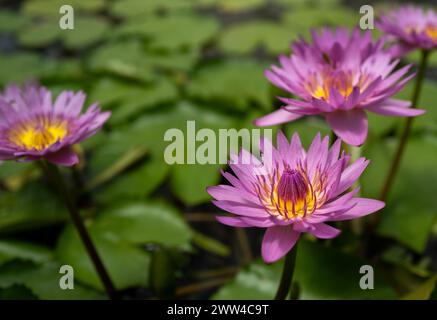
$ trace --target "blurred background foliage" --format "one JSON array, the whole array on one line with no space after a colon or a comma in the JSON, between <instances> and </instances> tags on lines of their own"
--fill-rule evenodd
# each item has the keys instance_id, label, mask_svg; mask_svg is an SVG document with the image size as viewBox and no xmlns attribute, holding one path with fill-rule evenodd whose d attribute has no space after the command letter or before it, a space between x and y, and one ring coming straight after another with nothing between
<instances>
[{"instance_id":1,"label":"blurred background foliage","mask_svg":"<svg viewBox=\"0 0 437 320\"><path fill-rule=\"evenodd\" d=\"M215 223L213 216L220 211L210 204L205 187L220 183L220 165L166 165L163 158L164 132L171 127L186 130L186 120L196 120L196 128L252 128L251 120L279 106L274 97L280 93L263 76L263 70L276 60L276 54L290 52L290 43L300 35L307 37L310 29L327 25L352 27L359 22L360 1L314 0L69 0L75 11L75 30L59 29L59 8L67 1L59 0L0 1L0 86L37 79L56 92L66 89L84 90L88 95L88 103L99 101L103 109L112 111L113 115L104 131L77 147L82 159L80 166L64 172L70 180L91 234L116 285L125 298L139 299L158 298L271 299L277 287L281 265L266 265L258 258L262 230L238 230ZM343 224L341 236L330 241L319 241L308 236L300 245L297 261L297 290L301 299L394 299L398 298L419 299L437 298L435 287L437 264L437 110L435 101L437 86L437 54L433 54L420 103L429 112L414 123L414 131L394 190L381 216L381 223L374 234L362 234L362 223ZM33 164L6 162L0 166L0 299L105 299L99 280L74 230L70 225L64 208ZM372 161L361 180L363 196L377 197L396 142L396 134L404 120L371 115L369 139L362 152ZM327 126L319 118L309 118L284 126L288 134L297 130L307 146L316 133L329 134ZM74 266L75 290L61 290L58 286L61 264ZM366 263L375 267L375 290L361 290L359 268ZM377 13L392 7L396 2L371 1ZM410 99L411 84L398 96ZM411 54L404 63L417 61L417 54Z\"/></svg>"}]
</instances>

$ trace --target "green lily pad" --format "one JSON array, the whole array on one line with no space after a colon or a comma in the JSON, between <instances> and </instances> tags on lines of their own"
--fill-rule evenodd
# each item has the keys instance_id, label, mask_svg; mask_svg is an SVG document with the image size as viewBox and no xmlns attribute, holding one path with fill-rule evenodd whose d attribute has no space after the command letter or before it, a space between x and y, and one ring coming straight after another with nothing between
<instances>
[{"instance_id":1,"label":"green lily pad","mask_svg":"<svg viewBox=\"0 0 437 320\"><path fill-rule=\"evenodd\" d=\"M215 6L220 10L229 13L236 13L261 7L263 5L267 4L267 0L240 0L236 1L232 0L198 0L199 6Z\"/></svg>"},{"instance_id":2,"label":"green lily pad","mask_svg":"<svg viewBox=\"0 0 437 320\"><path fill-rule=\"evenodd\" d=\"M360 15L348 9L341 7L330 7L328 11L326 8L312 8L289 11L284 16L284 23L290 27L295 29L305 31L304 35L309 35L307 30L326 26L331 27L337 27L342 26L351 28L359 24Z\"/></svg>"},{"instance_id":3,"label":"green lily pad","mask_svg":"<svg viewBox=\"0 0 437 320\"><path fill-rule=\"evenodd\" d=\"M59 281L62 274L59 273L60 264L56 262L51 262L40 265L35 265L27 263L15 262L0 267L0 288L4 288L6 289L18 284L23 286L31 290L32 294L41 299L54 300L76 300L101 299L105 298L98 292L87 288L76 282L74 284L74 290L64 290L60 288Z\"/></svg>"},{"instance_id":4,"label":"green lily pad","mask_svg":"<svg viewBox=\"0 0 437 320\"><path fill-rule=\"evenodd\" d=\"M30 47L45 47L56 41L60 41L64 43L67 48L74 49L85 47L104 38L109 29L109 25L105 19L89 16L75 16L74 23L74 29L70 29L64 30L60 28L58 20L53 18L41 20L36 20L29 24L27 28L24 28L19 32L18 39L22 45Z\"/></svg>"},{"instance_id":5,"label":"green lily pad","mask_svg":"<svg viewBox=\"0 0 437 320\"><path fill-rule=\"evenodd\" d=\"M171 247L188 248L192 237L192 232L190 228L179 213L173 208L166 203L156 202L132 202L125 205L119 205L104 211L97 218L93 225L94 230L105 237L135 244L139 244L156 243L162 245Z\"/></svg>"},{"instance_id":6,"label":"green lily pad","mask_svg":"<svg viewBox=\"0 0 437 320\"><path fill-rule=\"evenodd\" d=\"M23 13L30 16L41 16L45 17L49 16L53 17L60 17L60 8L64 5L69 5L73 7L75 13L78 12L85 12L89 13L96 12L104 8L105 4L105 0L89 0L85 1L81 0L70 0L67 2L63 0L40 0L36 1L25 1L22 10Z\"/></svg>"},{"instance_id":7,"label":"green lily pad","mask_svg":"<svg viewBox=\"0 0 437 320\"><path fill-rule=\"evenodd\" d=\"M264 65L250 60L242 61L235 61L231 60L217 63L212 65L208 65L195 72L187 87L188 94L193 98L208 102L220 102L229 109L234 109L241 111L253 108L253 103L255 103L264 110L269 110L271 106L270 85L263 75L264 69Z\"/></svg>"},{"instance_id":8,"label":"green lily pad","mask_svg":"<svg viewBox=\"0 0 437 320\"><path fill-rule=\"evenodd\" d=\"M4 55L0 54L0 68L2 71L0 74L0 83L4 85L10 83L21 83L33 79L43 73L45 69L45 65L43 64L42 60L38 55L30 53L19 53L12 55Z\"/></svg>"},{"instance_id":9,"label":"green lily pad","mask_svg":"<svg viewBox=\"0 0 437 320\"><path fill-rule=\"evenodd\" d=\"M148 40L148 48L157 49L173 50L195 48L199 47L213 38L219 29L219 25L217 21L212 18L195 15L170 15L163 17L151 17L147 19L135 20L129 21L121 26L117 32L119 36L136 35L140 34Z\"/></svg>"},{"instance_id":10,"label":"green lily pad","mask_svg":"<svg viewBox=\"0 0 437 320\"><path fill-rule=\"evenodd\" d=\"M140 0L118 0L111 2L110 11L114 16L126 18L141 17L157 13L164 12L171 12L191 9L192 5L192 0L180 0L176 1L172 0L150 0L146 1Z\"/></svg>"},{"instance_id":11,"label":"green lily pad","mask_svg":"<svg viewBox=\"0 0 437 320\"><path fill-rule=\"evenodd\" d=\"M136 41L124 41L122 42L112 42L100 47L95 51L92 54L88 62L89 67L93 71L113 73L120 76L137 79L145 81L151 81L154 77L152 67L144 58L144 52L141 43Z\"/></svg>"},{"instance_id":12,"label":"green lily pad","mask_svg":"<svg viewBox=\"0 0 437 320\"><path fill-rule=\"evenodd\" d=\"M190 50L182 52L177 52L167 53L146 51L142 43L135 40L124 40L117 42L111 42L100 47L93 52L88 62L89 68L93 71L102 72L106 72L120 76L145 81L151 81L155 79L154 69L172 72L179 71L187 71L191 69L196 62L200 53L196 50Z\"/></svg>"},{"instance_id":13,"label":"green lily pad","mask_svg":"<svg viewBox=\"0 0 437 320\"><path fill-rule=\"evenodd\" d=\"M16 32L25 27L28 23L28 19L14 11L4 10L3 9L0 13L0 33L7 32L15 33Z\"/></svg>"},{"instance_id":14,"label":"green lily pad","mask_svg":"<svg viewBox=\"0 0 437 320\"><path fill-rule=\"evenodd\" d=\"M2 192L0 195L0 230L5 232L11 230L33 228L37 226L53 224L57 222L64 221L68 216L64 204L59 201L57 195L55 194L44 185L37 183L27 183L23 189L18 192ZM38 206L34 205L38 202Z\"/></svg>"},{"instance_id":15,"label":"green lily pad","mask_svg":"<svg viewBox=\"0 0 437 320\"><path fill-rule=\"evenodd\" d=\"M124 242L109 238L97 228L95 230L92 224L88 229L93 241L100 256L107 269L109 274L118 290L136 286L148 286L148 271L150 260L148 253L141 249ZM100 279L96 272L92 263L78 235L72 226L68 226L60 236L56 249L56 256L62 263L70 265L74 268L75 274L75 278L87 285L99 290L103 289Z\"/></svg>"},{"instance_id":16,"label":"green lily pad","mask_svg":"<svg viewBox=\"0 0 437 320\"><path fill-rule=\"evenodd\" d=\"M293 9L300 10L306 8L327 8L332 9L332 7L336 7L340 4L341 0L274 0L276 3L284 5L290 5Z\"/></svg>"},{"instance_id":17,"label":"green lily pad","mask_svg":"<svg viewBox=\"0 0 437 320\"><path fill-rule=\"evenodd\" d=\"M0 265L4 263L15 259L19 259L25 261L31 261L37 263L41 263L46 262L53 259L53 255L51 251L47 248L29 243L12 240L0 240L0 259Z\"/></svg>"},{"instance_id":18,"label":"green lily pad","mask_svg":"<svg viewBox=\"0 0 437 320\"><path fill-rule=\"evenodd\" d=\"M244 54L252 52L259 47L265 48L270 53L275 54L288 52L292 41L296 38L297 34L294 29L274 23L255 21L236 25L225 30L222 34L219 43L220 50L234 54Z\"/></svg>"},{"instance_id":19,"label":"green lily pad","mask_svg":"<svg viewBox=\"0 0 437 320\"><path fill-rule=\"evenodd\" d=\"M104 203L113 203L120 200L133 199L137 200L142 199L151 194L157 187L163 183L169 172L169 167L159 159L159 160L152 159L144 164L119 176L97 191L95 195L97 201Z\"/></svg>"},{"instance_id":20,"label":"green lily pad","mask_svg":"<svg viewBox=\"0 0 437 320\"><path fill-rule=\"evenodd\" d=\"M74 21L74 30L62 30L60 35L65 44L67 48L75 49L88 46L92 44L105 38L109 31L109 25L107 21L101 18L91 17L76 17Z\"/></svg>"},{"instance_id":21,"label":"green lily pad","mask_svg":"<svg viewBox=\"0 0 437 320\"><path fill-rule=\"evenodd\" d=\"M392 189L386 208L379 213L381 219L378 230L379 233L385 236L394 238L417 252L423 252L432 229L433 222L437 217L437 202L434 193L436 186L437 177L435 169L435 161L437 154L437 143L432 139L417 138L415 139L411 138L407 146L406 151L403 157L400 170ZM377 163L377 159L373 159L375 167L374 172L379 171L380 173L377 181L381 181L386 177L387 171L383 171L383 166ZM367 186L373 181L364 180L362 185ZM391 157L385 157L385 163L391 161ZM372 159L373 152L367 156ZM366 190L365 186L362 190Z\"/></svg>"},{"instance_id":22,"label":"green lily pad","mask_svg":"<svg viewBox=\"0 0 437 320\"><path fill-rule=\"evenodd\" d=\"M44 20L33 23L27 28L21 30L18 36L18 40L22 45L30 47L44 47L52 43L60 38L63 30L59 26L58 22L54 19L50 19L48 20Z\"/></svg>"},{"instance_id":23,"label":"green lily pad","mask_svg":"<svg viewBox=\"0 0 437 320\"><path fill-rule=\"evenodd\" d=\"M374 290L362 290L358 284L362 276L359 272L361 266L369 264L358 258L342 253L336 249L300 240L299 244L295 274L295 281L299 284L300 292L299 299L394 299L397 295L384 278L383 273L374 267L375 285ZM234 280L224 286L214 295L212 299L244 299L253 300L272 299L276 293L282 270L282 263L268 265L258 260L245 269L239 272Z\"/></svg>"}]
</instances>

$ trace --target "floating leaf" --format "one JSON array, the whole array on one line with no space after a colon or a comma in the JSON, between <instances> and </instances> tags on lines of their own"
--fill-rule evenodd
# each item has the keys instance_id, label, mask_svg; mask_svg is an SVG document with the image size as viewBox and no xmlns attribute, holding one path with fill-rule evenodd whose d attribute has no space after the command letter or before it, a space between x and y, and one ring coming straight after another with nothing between
<instances>
[{"instance_id":1,"label":"floating leaf","mask_svg":"<svg viewBox=\"0 0 437 320\"><path fill-rule=\"evenodd\" d=\"M337 7L340 3L342 1L338 0L273 0L277 3L284 5L289 5L293 7L293 9L297 10L301 10L307 8L316 8L318 9L323 8L327 8L332 9L333 7Z\"/></svg>"},{"instance_id":2,"label":"floating leaf","mask_svg":"<svg viewBox=\"0 0 437 320\"><path fill-rule=\"evenodd\" d=\"M206 202L211 198L206 192L206 188L209 186L218 184L221 178L219 170L221 168L214 165L184 164L186 165L177 165L173 168L172 172L171 189L175 195L189 205L194 205Z\"/></svg>"},{"instance_id":3,"label":"floating leaf","mask_svg":"<svg viewBox=\"0 0 437 320\"><path fill-rule=\"evenodd\" d=\"M155 190L164 180L167 176L170 168L160 160L151 160L137 168L117 177L116 179L96 192L95 196L98 201L106 203L129 199L143 199Z\"/></svg>"},{"instance_id":4,"label":"floating leaf","mask_svg":"<svg viewBox=\"0 0 437 320\"><path fill-rule=\"evenodd\" d=\"M230 60L206 66L196 71L188 85L187 92L191 97L205 101L221 102L230 109L245 110L251 108L254 102L264 109L270 109L271 100L270 91L270 87L263 74L264 70L264 66L255 62L250 60L242 61L234 61Z\"/></svg>"},{"instance_id":5,"label":"floating leaf","mask_svg":"<svg viewBox=\"0 0 437 320\"><path fill-rule=\"evenodd\" d=\"M16 32L18 31L27 25L28 21L24 16L20 15L13 11L3 10L1 11L0 12L0 33L5 32Z\"/></svg>"},{"instance_id":6,"label":"floating leaf","mask_svg":"<svg viewBox=\"0 0 437 320\"><path fill-rule=\"evenodd\" d=\"M65 220L67 216L65 205L59 201L57 195L55 194L44 185L37 183L28 183L23 189L18 192L2 192L0 195L0 231L7 231L13 229L27 229L38 226L51 224ZM38 206L34 205L38 202Z\"/></svg>"},{"instance_id":7,"label":"floating leaf","mask_svg":"<svg viewBox=\"0 0 437 320\"><path fill-rule=\"evenodd\" d=\"M359 285L361 275L359 271L361 266L368 263L355 257L343 253L335 249L304 241L300 241L296 263L295 280L298 284L300 289L300 299L392 299L396 297L394 290L390 287L378 269L374 268L375 284L374 290L362 290ZM273 298L278 287L282 269L281 263L268 265L258 260L250 265L247 269L240 271L234 280L224 286L214 295L212 299L242 299L255 300L262 299L266 300Z\"/></svg>"},{"instance_id":8,"label":"floating leaf","mask_svg":"<svg viewBox=\"0 0 437 320\"><path fill-rule=\"evenodd\" d=\"M85 189L93 189L109 181L124 171L129 167L146 156L147 152L145 148L139 146L134 148L130 150L126 153L119 159L113 163L105 170L88 182Z\"/></svg>"},{"instance_id":9,"label":"floating leaf","mask_svg":"<svg viewBox=\"0 0 437 320\"><path fill-rule=\"evenodd\" d=\"M143 17L143 16L157 13L166 12L170 12L190 9L192 5L192 0L147 0L148 1L140 0L119 0L111 2L110 11L113 15L120 17L128 18L137 17Z\"/></svg>"},{"instance_id":10,"label":"floating leaf","mask_svg":"<svg viewBox=\"0 0 437 320\"><path fill-rule=\"evenodd\" d=\"M211 18L194 15L171 15L163 17L151 17L147 19L136 20L130 21L121 26L117 33L124 36L133 34L137 35L140 34L149 40L148 47L155 49L162 49L173 50L193 48L198 47L212 39L219 29L219 25L217 21Z\"/></svg>"},{"instance_id":11,"label":"floating leaf","mask_svg":"<svg viewBox=\"0 0 437 320\"><path fill-rule=\"evenodd\" d=\"M179 213L172 207L164 203L154 202L134 202L124 205L116 206L101 213L93 224L93 230L106 238L136 244L156 243L161 245L173 247L188 248L192 237L192 231Z\"/></svg>"},{"instance_id":12,"label":"floating leaf","mask_svg":"<svg viewBox=\"0 0 437 320\"><path fill-rule=\"evenodd\" d=\"M402 160L401 166L394 184L386 207L379 214L381 220L377 231L384 236L394 238L417 252L423 252L432 227L432 223L437 215L437 203L432 191L436 186L437 177L434 170L437 151L437 144L431 139L422 138L410 139ZM392 157L392 152L397 144L385 145L376 143L367 149L365 156L373 160L362 177L363 192L364 196L378 197ZM414 192L412 192L411 186L414 186Z\"/></svg>"},{"instance_id":13,"label":"floating leaf","mask_svg":"<svg viewBox=\"0 0 437 320\"><path fill-rule=\"evenodd\" d=\"M346 27L353 27L358 25L360 16L351 10L341 7L330 7L328 11L326 8L312 8L289 11L284 16L284 23L290 27L288 28L294 28L301 31L304 35L308 35L308 29L326 26L333 27L337 27L341 26Z\"/></svg>"},{"instance_id":14,"label":"floating leaf","mask_svg":"<svg viewBox=\"0 0 437 320\"><path fill-rule=\"evenodd\" d=\"M197 148L205 142L187 141L190 139L195 139L195 137L190 137L190 135L187 121L196 121L193 128L196 132L204 127L214 136L219 138L218 129L229 129L234 127L235 123L231 118L219 115L215 113L206 111L196 111L195 106L185 105L181 105L178 113L182 126L179 127L184 134L186 141L179 141L184 149L187 156L185 164L176 164L172 165L171 189L175 195L189 205L194 205L202 203L210 199L209 195L205 192L207 187L218 183L220 179L220 175L219 170L221 166L219 162L220 143L208 144L213 147L206 152L208 156L210 152L215 152L215 156L211 163L203 164L199 162L198 156L205 156L201 153L196 150L195 163L189 163L188 156L189 152L195 152L188 149L188 144L193 142ZM173 141L166 144L179 143Z\"/></svg>"},{"instance_id":15,"label":"floating leaf","mask_svg":"<svg viewBox=\"0 0 437 320\"><path fill-rule=\"evenodd\" d=\"M236 1L232 0L199 0L199 5L206 6L216 6L222 11L230 13L236 13L247 10L254 9L266 4L268 2L265 0L240 0Z\"/></svg>"},{"instance_id":16,"label":"floating leaf","mask_svg":"<svg viewBox=\"0 0 437 320\"><path fill-rule=\"evenodd\" d=\"M297 35L294 29L279 25L275 23L255 21L236 25L225 30L220 37L219 45L220 49L226 52L240 54L244 54L252 52L259 47L265 48L268 52L274 54L289 52L290 43L295 39Z\"/></svg>"},{"instance_id":17,"label":"floating leaf","mask_svg":"<svg viewBox=\"0 0 437 320\"><path fill-rule=\"evenodd\" d=\"M36 263L41 263L46 262L53 259L52 252L47 248L29 243L10 240L0 240L0 256L3 257L3 263L10 260L17 259L29 261L32 261ZM6 257L8 259L4 259Z\"/></svg>"},{"instance_id":18,"label":"floating leaf","mask_svg":"<svg viewBox=\"0 0 437 320\"><path fill-rule=\"evenodd\" d=\"M36 300L39 298L35 295L34 295L30 289L23 285L19 285L15 284L7 288L0 288L0 300Z\"/></svg>"},{"instance_id":19,"label":"floating leaf","mask_svg":"<svg viewBox=\"0 0 437 320\"><path fill-rule=\"evenodd\" d=\"M144 58L144 52L141 43L136 41L125 41L121 42L109 43L97 49L91 56L89 60L89 67L94 71L115 73L114 74L130 78L133 78L146 81L150 81L154 78L152 67Z\"/></svg>"},{"instance_id":20,"label":"floating leaf","mask_svg":"<svg viewBox=\"0 0 437 320\"><path fill-rule=\"evenodd\" d=\"M106 36L109 30L109 25L107 21L101 18L91 17L75 17L73 30L64 30L60 35L66 47L74 49L84 47L101 40Z\"/></svg>"},{"instance_id":21,"label":"floating leaf","mask_svg":"<svg viewBox=\"0 0 437 320\"><path fill-rule=\"evenodd\" d=\"M44 47L59 39L61 35L62 29L60 29L58 22L55 20L42 20L32 24L28 28L21 30L18 36L19 41L22 45L32 47Z\"/></svg>"},{"instance_id":22,"label":"floating leaf","mask_svg":"<svg viewBox=\"0 0 437 320\"><path fill-rule=\"evenodd\" d=\"M127 83L110 78L104 78L96 84L89 100L95 101L99 101L104 109L109 109L113 105L119 106L113 110L112 118L116 118L115 122L120 122L130 116L157 105L173 101L177 98L178 94L177 90L174 84L165 78L159 78L152 84L147 86Z\"/></svg>"},{"instance_id":23,"label":"floating leaf","mask_svg":"<svg viewBox=\"0 0 437 320\"><path fill-rule=\"evenodd\" d=\"M63 0L40 0L36 1L25 1L22 10L24 14L32 16L42 16L44 17L49 16L60 17L60 9L62 6L67 4L71 6L77 13L82 12L96 12L104 8L105 4L105 0L89 0L85 1L81 0L70 0L67 2Z\"/></svg>"},{"instance_id":24,"label":"floating leaf","mask_svg":"<svg viewBox=\"0 0 437 320\"><path fill-rule=\"evenodd\" d=\"M37 78L41 74L42 74L45 68L41 58L38 55L29 53L19 53L12 55L0 55L0 70L3 70L0 74L0 83L5 84L13 82L20 83L31 80Z\"/></svg>"},{"instance_id":25,"label":"floating leaf","mask_svg":"<svg viewBox=\"0 0 437 320\"><path fill-rule=\"evenodd\" d=\"M148 286L148 271L150 260L148 253L132 245L111 239L102 234L97 228L95 231L92 224L88 229L98 252L109 273L117 289L120 290L135 286ZM61 235L58 241L56 252L56 256L62 263L70 265L74 268L75 274L75 278L83 283L100 290L104 289L92 263L76 231L72 226L68 226Z\"/></svg>"},{"instance_id":26,"label":"floating leaf","mask_svg":"<svg viewBox=\"0 0 437 320\"><path fill-rule=\"evenodd\" d=\"M0 267L0 288L9 288L15 284L23 285L27 288L29 288L34 295L41 299L56 300L65 300L69 299L73 300L84 299L101 299L105 297L93 290L84 287L75 281L74 286L74 290L62 290L59 284L60 277L63 275L59 273L60 264L55 262L46 263L41 265L35 265L27 263L14 262Z\"/></svg>"}]
</instances>

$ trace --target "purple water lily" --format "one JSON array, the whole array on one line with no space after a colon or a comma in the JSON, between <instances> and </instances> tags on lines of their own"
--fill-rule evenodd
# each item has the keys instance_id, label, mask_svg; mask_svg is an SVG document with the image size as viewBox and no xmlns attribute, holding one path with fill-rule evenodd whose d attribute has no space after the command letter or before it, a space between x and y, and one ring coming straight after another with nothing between
<instances>
[{"instance_id":1,"label":"purple water lily","mask_svg":"<svg viewBox=\"0 0 437 320\"><path fill-rule=\"evenodd\" d=\"M33 85L28 85L22 88L10 85L0 95L0 160L12 160L10 159L29 161L45 158L49 162L65 166L72 166L78 162L78 155L71 149L73 145L95 134L103 125L110 116L110 112L101 113L96 103L91 105L84 114L80 114L86 98L85 94L81 92L75 93L68 91L62 92L53 103L51 92L44 87Z\"/></svg>"},{"instance_id":2,"label":"purple water lily","mask_svg":"<svg viewBox=\"0 0 437 320\"><path fill-rule=\"evenodd\" d=\"M279 56L280 66L272 66L270 70L266 71L266 76L274 85L296 96L298 99L279 97L284 104L280 109L254 121L257 126L275 125L292 121L307 115L323 115L336 135L351 145L361 145L366 139L368 130L367 111L387 116L404 116L409 117L423 114L423 110L409 108L412 103L391 98L396 93L401 90L414 75L410 75L401 79L408 72L410 65L393 72L400 60L393 60L392 55L383 49L384 40L372 41L370 32L361 33L357 28L351 33L342 28L332 31L326 28L319 34L312 32L313 43L307 43L303 38L292 45L292 56Z\"/></svg>"},{"instance_id":3,"label":"purple water lily","mask_svg":"<svg viewBox=\"0 0 437 320\"><path fill-rule=\"evenodd\" d=\"M412 50L417 49L432 50L437 48L437 13L430 9L426 11L422 8L410 5L406 5L381 16L377 24L378 27L398 42L392 47L392 54L398 56L402 56Z\"/></svg>"},{"instance_id":4,"label":"purple water lily","mask_svg":"<svg viewBox=\"0 0 437 320\"><path fill-rule=\"evenodd\" d=\"M223 176L232 184L209 187L207 191L215 199L213 203L218 207L236 216L218 216L217 220L224 224L235 227L254 227L267 228L262 245L262 255L264 260L270 263L279 259L292 249L302 233L307 232L319 238L328 239L336 237L341 231L327 224L326 222L348 220L361 217L379 210L384 207L384 203L378 200L356 197L359 188L349 191L369 163L363 157L348 165L350 156L340 152L341 141L339 138L329 149L329 137L321 139L320 135L316 135L307 153L302 146L298 134L294 134L290 144L280 131L277 137L277 149L266 139L261 140L261 150L272 150L272 161L266 162L259 160L244 150L229 164L235 175L223 171ZM242 159L250 159L252 164L243 164Z\"/></svg>"}]
</instances>

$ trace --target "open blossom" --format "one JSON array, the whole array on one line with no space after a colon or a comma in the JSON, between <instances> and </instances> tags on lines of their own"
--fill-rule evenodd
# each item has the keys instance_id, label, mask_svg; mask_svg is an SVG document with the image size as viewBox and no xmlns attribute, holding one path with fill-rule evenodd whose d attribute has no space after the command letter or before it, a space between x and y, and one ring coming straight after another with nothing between
<instances>
[{"instance_id":1,"label":"open blossom","mask_svg":"<svg viewBox=\"0 0 437 320\"><path fill-rule=\"evenodd\" d=\"M223 172L223 176L232 184L209 187L207 191L215 199L213 203L218 207L235 215L233 216L217 216L218 222L235 227L254 227L267 228L262 243L262 257L267 262L273 262L279 259L292 249L302 233L307 232L319 238L328 239L336 237L341 231L327 224L326 222L348 220L361 217L379 210L384 207L384 203L378 200L356 197L359 188L349 191L368 165L368 161L361 157L349 166L350 156L340 152L341 141L339 138L329 149L329 137L322 139L318 133L307 152L303 148L298 135L294 134L290 144L284 134L278 132L277 149L266 139L262 140L261 150L272 150L271 161L259 160L245 150L229 164L234 174ZM251 160L249 165L241 160L245 157Z\"/></svg>"},{"instance_id":2,"label":"open blossom","mask_svg":"<svg viewBox=\"0 0 437 320\"><path fill-rule=\"evenodd\" d=\"M397 42L392 49L392 53L397 56L402 56L412 50L417 49L432 50L437 48L437 13L430 9L426 11L424 9L410 5L406 5L381 16L378 22L378 27L397 41Z\"/></svg>"},{"instance_id":3,"label":"open blossom","mask_svg":"<svg viewBox=\"0 0 437 320\"><path fill-rule=\"evenodd\" d=\"M82 92L74 93L70 91L63 91L53 103L50 91L43 87L33 85L29 85L22 88L10 85L0 95L0 160L12 160L10 159L29 161L43 158L52 163L67 166L72 166L78 162L78 157L72 149L73 145L95 134L103 125L110 116L109 112L101 113L96 103L91 105L85 113L80 114L86 97Z\"/></svg>"},{"instance_id":4,"label":"open blossom","mask_svg":"<svg viewBox=\"0 0 437 320\"><path fill-rule=\"evenodd\" d=\"M351 145L361 145L366 139L368 130L367 111L387 116L416 116L422 114L423 110L409 108L412 103L391 98L396 93L401 90L404 86L414 75L403 78L411 66L406 66L394 72L399 60L393 60L392 55L383 49L384 42L380 40L376 42L372 41L370 31L362 34L356 28L351 34L345 29L340 28L334 31L323 29L320 35L312 31L313 43L307 43L304 39L293 43L291 56L279 56L280 66L272 66L270 70L266 71L266 77L276 86L294 95L297 99L289 98L278 98L285 104L280 109L255 121L256 125L261 126L272 125L293 121L303 116L312 115L320 115L324 117L336 135Z\"/></svg>"}]
</instances>

